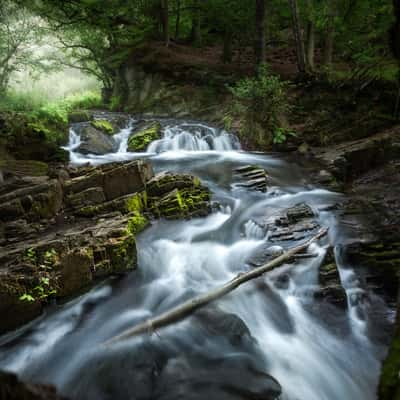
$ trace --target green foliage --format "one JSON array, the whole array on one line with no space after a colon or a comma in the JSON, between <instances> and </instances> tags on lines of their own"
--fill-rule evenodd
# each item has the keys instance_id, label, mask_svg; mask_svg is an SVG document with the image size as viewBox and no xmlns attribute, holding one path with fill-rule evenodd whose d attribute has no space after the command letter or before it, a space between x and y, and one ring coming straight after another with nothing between
<instances>
[{"instance_id":1,"label":"green foliage","mask_svg":"<svg viewBox=\"0 0 400 400\"><path fill-rule=\"evenodd\" d=\"M297 136L296 133L293 132L281 127L277 128L276 128L274 132L273 141L274 144L281 144L285 143L289 136L295 137Z\"/></svg>"},{"instance_id":2,"label":"green foliage","mask_svg":"<svg viewBox=\"0 0 400 400\"><path fill-rule=\"evenodd\" d=\"M34 248L28 248L24 257L27 262L39 269L40 278L38 284L32 288L29 292L22 294L19 298L20 301L28 302L45 301L50 297L57 294L57 280L54 276L54 272L53 270L58 261L58 255L55 249L49 249L39 258Z\"/></svg>"},{"instance_id":3,"label":"green foliage","mask_svg":"<svg viewBox=\"0 0 400 400\"><path fill-rule=\"evenodd\" d=\"M258 140L265 142L270 142L271 136L276 132L278 132L278 140L282 140L283 136L283 131L277 131L280 127L280 122L281 118L289 109L286 90L288 85L278 77L271 74L267 66L262 66L256 76L251 78L246 78L238 82L235 86L230 88L230 90L234 97L234 112L245 121L245 128L251 135L255 136L255 123L270 137L264 138L258 133Z\"/></svg>"}]
</instances>

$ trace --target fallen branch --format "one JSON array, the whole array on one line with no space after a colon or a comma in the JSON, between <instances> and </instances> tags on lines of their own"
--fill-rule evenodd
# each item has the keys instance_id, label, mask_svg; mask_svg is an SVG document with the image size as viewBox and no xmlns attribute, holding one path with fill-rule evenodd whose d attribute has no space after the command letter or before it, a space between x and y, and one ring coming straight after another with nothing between
<instances>
[{"instance_id":1,"label":"fallen branch","mask_svg":"<svg viewBox=\"0 0 400 400\"><path fill-rule=\"evenodd\" d=\"M191 314L198 309L218 299L231 292L244 283L261 276L279 266L291 258L297 253L304 251L311 244L327 234L328 229L322 229L313 237L304 243L288 250L279 256L259 267L251 270L245 273L241 273L233 279L225 284L210 291L202 295L196 297L163 313L157 317L145 321L129 329L105 342L105 346L145 333L153 333L156 329L164 327L181 320Z\"/></svg>"}]
</instances>

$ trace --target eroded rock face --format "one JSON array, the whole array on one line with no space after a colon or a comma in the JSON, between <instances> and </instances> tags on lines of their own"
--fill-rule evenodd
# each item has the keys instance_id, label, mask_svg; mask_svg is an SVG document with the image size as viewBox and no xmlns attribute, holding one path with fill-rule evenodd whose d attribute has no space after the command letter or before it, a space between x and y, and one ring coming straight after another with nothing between
<instances>
[{"instance_id":1,"label":"eroded rock face","mask_svg":"<svg viewBox=\"0 0 400 400\"><path fill-rule=\"evenodd\" d=\"M7 372L0 371L0 399L3 400L66 400L66 398L58 395L55 388L49 385L33 384L22 382L15 374Z\"/></svg>"},{"instance_id":2,"label":"eroded rock face","mask_svg":"<svg viewBox=\"0 0 400 400\"><path fill-rule=\"evenodd\" d=\"M119 164L110 164L98 167L71 168L63 174L58 172L59 179L44 177L39 179L27 178L6 182L0 189L0 238L0 313L3 317L0 333L13 329L39 315L49 299L73 295L98 279L114 274L124 274L136 268L136 235L144 229L152 218L183 218L206 215L210 212L210 192L193 176L167 173L154 176L151 164L147 161L138 160Z\"/></svg>"},{"instance_id":3,"label":"eroded rock face","mask_svg":"<svg viewBox=\"0 0 400 400\"><path fill-rule=\"evenodd\" d=\"M347 297L346 292L341 283L338 267L337 267L332 247L327 252L319 270L319 282L320 288L314 293L314 297L319 300L327 301L329 303L343 309L347 309Z\"/></svg>"},{"instance_id":4,"label":"eroded rock face","mask_svg":"<svg viewBox=\"0 0 400 400\"><path fill-rule=\"evenodd\" d=\"M241 167L234 170L235 177L238 182L235 184L239 187L242 187L251 190L265 192L267 191L268 177L267 173L264 169L254 165L247 165L242 167Z\"/></svg>"}]
</instances>

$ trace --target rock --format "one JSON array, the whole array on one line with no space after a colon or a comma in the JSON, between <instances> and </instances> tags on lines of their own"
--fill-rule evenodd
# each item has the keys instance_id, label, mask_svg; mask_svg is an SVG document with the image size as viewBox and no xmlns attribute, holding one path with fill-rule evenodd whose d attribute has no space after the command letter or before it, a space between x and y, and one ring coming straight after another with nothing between
<instances>
[{"instance_id":1,"label":"rock","mask_svg":"<svg viewBox=\"0 0 400 400\"><path fill-rule=\"evenodd\" d=\"M101 130L97 129L91 125L87 125L82 128L80 133L82 144L78 147L77 151L83 154L90 154L101 155L113 152L117 150L117 145L115 141L110 136L106 134Z\"/></svg>"},{"instance_id":2,"label":"rock","mask_svg":"<svg viewBox=\"0 0 400 400\"><path fill-rule=\"evenodd\" d=\"M66 204L70 205L71 207L75 208L100 204L105 202L106 200L103 189L102 187L91 187L81 192L72 194L66 197Z\"/></svg>"},{"instance_id":3,"label":"rock","mask_svg":"<svg viewBox=\"0 0 400 400\"><path fill-rule=\"evenodd\" d=\"M116 133L114 128L113 126L108 120L104 119L95 119L90 122L91 126L98 130L99 130L108 135L112 135L115 133Z\"/></svg>"},{"instance_id":4,"label":"rock","mask_svg":"<svg viewBox=\"0 0 400 400\"><path fill-rule=\"evenodd\" d=\"M155 176L148 184L147 194L148 193L149 208L156 217L164 217L170 219L185 218L205 216L211 212L210 201L211 194L207 188L201 185L199 179L190 175L181 175L169 173L162 173Z\"/></svg>"},{"instance_id":5,"label":"rock","mask_svg":"<svg viewBox=\"0 0 400 400\"><path fill-rule=\"evenodd\" d=\"M342 286L338 269L333 252L332 248L330 248L320 266L319 273L319 281L320 289L313 293L316 299L325 301L342 309L347 309L347 297L346 292Z\"/></svg>"},{"instance_id":6,"label":"rock","mask_svg":"<svg viewBox=\"0 0 400 400\"><path fill-rule=\"evenodd\" d=\"M121 165L115 165L112 167L106 167L103 169L104 173L104 192L107 200L111 200L125 195L131 193L138 192L144 189L147 181L153 176L153 171L150 163L139 160L140 161L135 161Z\"/></svg>"},{"instance_id":7,"label":"rock","mask_svg":"<svg viewBox=\"0 0 400 400\"><path fill-rule=\"evenodd\" d=\"M102 188L106 200L111 200L132 193L138 192L144 189L147 181L153 176L153 171L150 163L140 160L119 164L110 164L102 166L97 169L90 169L87 174L68 180L64 183L64 190L71 200L71 194L77 194L92 188L91 194L94 195L93 188Z\"/></svg>"},{"instance_id":8,"label":"rock","mask_svg":"<svg viewBox=\"0 0 400 400\"><path fill-rule=\"evenodd\" d=\"M134 131L129 138L128 143L128 151L133 152L140 152L145 151L147 147L152 141L157 140L161 138L161 126L159 122L152 122L144 125Z\"/></svg>"},{"instance_id":9,"label":"rock","mask_svg":"<svg viewBox=\"0 0 400 400\"><path fill-rule=\"evenodd\" d=\"M290 224L296 223L304 219L314 217L315 215L311 208L307 204L303 203L302 203L290 208L286 211L286 216L289 223Z\"/></svg>"},{"instance_id":10,"label":"rock","mask_svg":"<svg viewBox=\"0 0 400 400\"><path fill-rule=\"evenodd\" d=\"M43 218L50 218L56 215L61 208L62 204L62 189L58 180L54 179L48 179L48 176L38 179L25 180L25 185L0 196L0 220L7 221L23 217L27 220L31 221Z\"/></svg>"},{"instance_id":11,"label":"rock","mask_svg":"<svg viewBox=\"0 0 400 400\"><path fill-rule=\"evenodd\" d=\"M15 374L10 372L0 371L0 400L66 400L66 398L58 395L55 388L49 385L25 383L18 378Z\"/></svg>"},{"instance_id":12,"label":"rock","mask_svg":"<svg viewBox=\"0 0 400 400\"><path fill-rule=\"evenodd\" d=\"M358 140L339 144L335 146L330 146L329 149L315 149L314 153L317 154L317 159L337 178L344 181L348 181L360 175L365 172L381 165L400 156L400 149L399 145L400 141L397 127L390 130Z\"/></svg>"},{"instance_id":13,"label":"rock","mask_svg":"<svg viewBox=\"0 0 400 400\"><path fill-rule=\"evenodd\" d=\"M68 170L68 174L71 178L60 181L48 177L11 180L0 188L0 218L6 218L0 227L0 312L4 319L0 327L0 333L13 329L39 315L50 299L61 298L73 295L91 285L97 280L115 274L123 274L137 268L136 236L149 224L149 217L183 218L206 215L210 212L210 192L194 176L166 173L153 177L152 165L147 161L139 160L117 164L110 164L97 167L85 167Z\"/></svg>"},{"instance_id":14,"label":"rock","mask_svg":"<svg viewBox=\"0 0 400 400\"><path fill-rule=\"evenodd\" d=\"M240 167L235 169L234 172L235 178L239 182L235 184L239 187L243 187L249 190L254 190L263 192L267 192L267 180L268 176L265 170L257 166L251 165L245 165L247 166Z\"/></svg>"},{"instance_id":15,"label":"rock","mask_svg":"<svg viewBox=\"0 0 400 400\"><path fill-rule=\"evenodd\" d=\"M69 113L68 116L68 122L69 124L86 122L91 120L93 117L91 113L87 111L83 110L77 110L79 111L74 111Z\"/></svg>"}]
</instances>

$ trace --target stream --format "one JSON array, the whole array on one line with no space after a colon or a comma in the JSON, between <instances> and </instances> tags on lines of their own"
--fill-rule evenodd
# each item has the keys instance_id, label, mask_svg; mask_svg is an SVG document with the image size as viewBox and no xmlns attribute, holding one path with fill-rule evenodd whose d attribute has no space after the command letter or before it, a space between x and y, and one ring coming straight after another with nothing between
<instances>
[{"instance_id":1,"label":"stream","mask_svg":"<svg viewBox=\"0 0 400 400\"><path fill-rule=\"evenodd\" d=\"M210 188L219 207L208 217L182 221L156 221L138 237L138 269L123 278L108 279L81 296L62 305L50 307L45 315L17 331L0 337L0 368L16 372L27 381L53 383L63 395L79 400L128 399L274 399L282 386L281 400L374 400L381 364L387 349L386 339L379 332L390 317L390 311L382 299L363 288L354 268L346 263L345 244L354 239L355 233L341 222L332 206L341 201L342 195L313 186L302 169L287 156L240 151L240 142L235 136L198 122L163 120L163 138L150 144L146 153L127 153L127 140L137 121L133 120L117 134L118 151L100 156L78 154L80 138L72 126L68 146L73 164L98 164L144 158L150 159L156 172L167 170L196 175ZM158 331L111 346L104 346L104 342L128 328L229 280L252 267L251 260L268 251L291 247L302 241L271 241L270 233L259 221L271 219L283 210L304 202L315 212L317 224L329 228L328 237L311 245L309 252L316 256L284 265L263 277L244 285L222 299L180 322ZM348 306L345 310L314 298L313 293L318 287L318 271L329 245L333 246L342 284L347 294ZM237 184L234 169L249 164L260 166L270 174L267 193L246 190Z\"/></svg>"}]
</instances>

